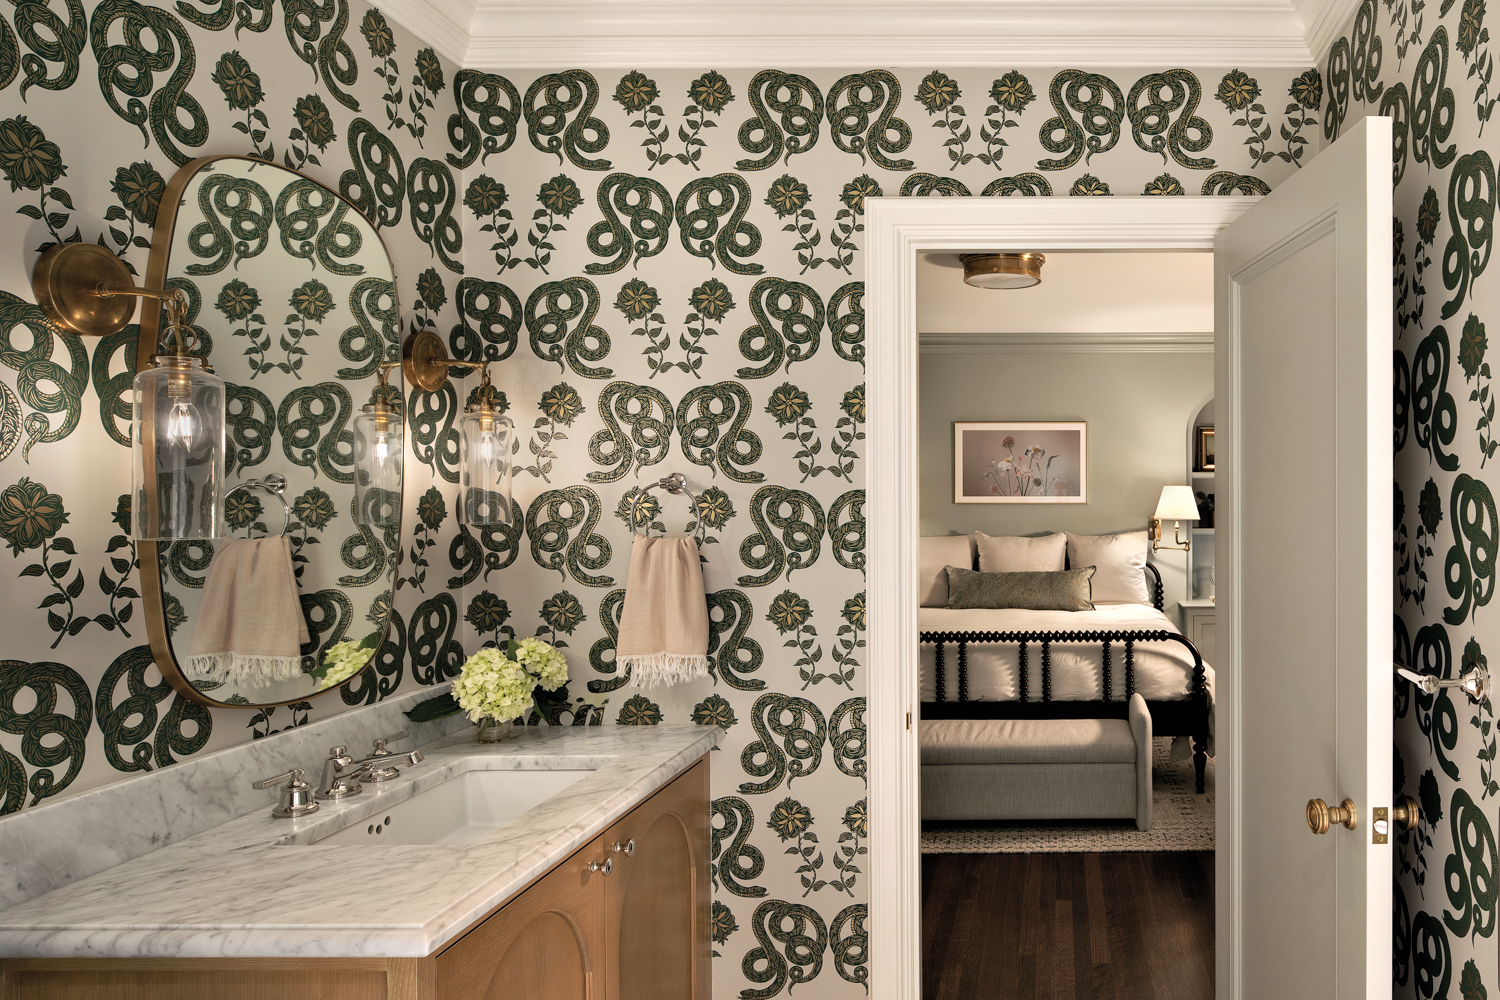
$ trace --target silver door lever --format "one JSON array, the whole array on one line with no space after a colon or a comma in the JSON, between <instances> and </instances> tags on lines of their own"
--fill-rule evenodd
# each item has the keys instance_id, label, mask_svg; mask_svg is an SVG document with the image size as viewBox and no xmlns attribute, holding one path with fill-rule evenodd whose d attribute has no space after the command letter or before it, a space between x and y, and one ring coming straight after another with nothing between
<instances>
[{"instance_id":1,"label":"silver door lever","mask_svg":"<svg viewBox=\"0 0 1500 1000\"><path fill-rule=\"evenodd\" d=\"M1457 688L1462 690L1473 704L1482 704L1488 697L1489 674L1485 666L1475 665L1463 671L1460 677L1443 679L1431 674L1420 673L1398 664L1393 664L1396 675L1409 681L1419 690L1428 695L1434 695L1443 688Z\"/></svg>"}]
</instances>

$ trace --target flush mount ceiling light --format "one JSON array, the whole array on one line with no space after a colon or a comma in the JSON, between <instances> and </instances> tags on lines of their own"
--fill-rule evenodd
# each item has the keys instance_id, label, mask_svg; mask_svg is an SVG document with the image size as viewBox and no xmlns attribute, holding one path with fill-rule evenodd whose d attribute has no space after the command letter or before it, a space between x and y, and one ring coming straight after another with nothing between
<instances>
[{"instance_id":1,"label":"flush mount ceiling light","mask_svg":"<svg viewBox=\"0 0 1500 1000\"><path fill-rule=\"evenodd\" d=\"M1041 269L1046 260L1044 254L1027 252L1023 253L1001 253L967 254L960 256L964 269L964 282L973 286L988 289L1017 289L1031 287L1041 282Z\"/></svg>"}]
</instances>

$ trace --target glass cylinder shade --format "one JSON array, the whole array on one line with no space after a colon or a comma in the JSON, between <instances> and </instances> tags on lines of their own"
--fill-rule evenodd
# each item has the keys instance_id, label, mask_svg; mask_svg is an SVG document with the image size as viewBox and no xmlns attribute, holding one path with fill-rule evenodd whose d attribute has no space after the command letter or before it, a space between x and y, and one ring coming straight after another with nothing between
<instances>
[{"instance_id":1,"label":"glass cylinder shade","mask_svg":"<svg viewBox=\"0 0 1500 1000\"><path fill-rule=\"evenodd\" d=\"M220 536L224 466L225 382L205 369L203 359L192 355L169 355L158 358L156 367L140 372L134 380L132 430L132 536L135 540L156 541L205 540Z\"/></svg>"},{"instance_id":2,"label":"glass cylinder shade","mask_svg":"<svg viewBox=\"0 0 1500 1000\"><path fill-rule=\"evenodd\" d=\"M362 412L355 417L352 428L355 466L354 523L375 526L393 526L399 524L402 498L402 465L404 454L404 420L382 400L363 406Z\"/></svg>"},{"instance_id":3,"label":"glass cylinder shade","mask_svg":"<svg viewBox=\"0 0 1500 1000\"><path fill-rule=\"evenodd\" d=\"M461 415L459 427L460 461L459 523L469 525L509 525L512 521L512 455L513 425L509 418L496 413L491 406L482 403Z\"/></svg>"}]
</instances>

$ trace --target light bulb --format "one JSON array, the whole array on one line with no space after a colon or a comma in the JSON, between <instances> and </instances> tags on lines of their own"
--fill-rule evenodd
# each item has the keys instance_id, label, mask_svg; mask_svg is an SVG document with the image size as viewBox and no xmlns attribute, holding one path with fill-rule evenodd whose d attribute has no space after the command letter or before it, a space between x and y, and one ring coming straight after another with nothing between
<instances>
[{"instance_id":1,"label":"light bulb","mask_svg":"<svg viewBox=\"0 0 1500 1000\"><path fill-rule=\"evenodd\" d=\"M481 432L480 438L477 444L478 457L479 463L487 469L495 464L498 447L495 434L491 431Z\"/></svg>"},{"instance_id":2,"label":"light bulb","mask_svg":"<svg viewBox=\"0 0 1500 1000\"><path fill-rule=\"evenodd\" d=\"M390 453L389 435L385 433L378 433L375 437L373 445L373 451L377 463L383 464L388 460Z\"/></svg>"},{"instance_id":3,"label":"light bulb","mask_svg":"<svg viewBox=\"0 0 1500 1000\"><path fill-rule=\"evenodd\" d=\"M168 441L180 444L183 449L191 452L194 439L201 427L201 416L195 406L187 399L175 401L168 415L165 434Z\"/></svg>"}]
</instances>

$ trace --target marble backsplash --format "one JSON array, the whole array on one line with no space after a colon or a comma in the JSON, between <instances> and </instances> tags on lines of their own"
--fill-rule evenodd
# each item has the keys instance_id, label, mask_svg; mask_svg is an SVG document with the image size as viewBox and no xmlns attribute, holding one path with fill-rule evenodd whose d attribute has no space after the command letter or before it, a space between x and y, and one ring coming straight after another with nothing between
<instances>
[{"instance_id":1,"label":"marble backsplash","mask_svg":"<svg viewBox=\"0 0 1500 1000\"><path fill-rule=\"evenodd\" d=\"M277 791L252 789L252 782L299 766L307 772L306 780L316 785L322 763L332 746L347 745L356 756L364 756L375 739L407 728L410 738L392 746L393 750L409 750L472 725L464 714L426 723L412 723L402 714L416 704L448 691L448 683L393 696L378 704L242 744L0 818L0 910L9 907L208 830L277 801Z\"/></svg>"}]
</instances>

